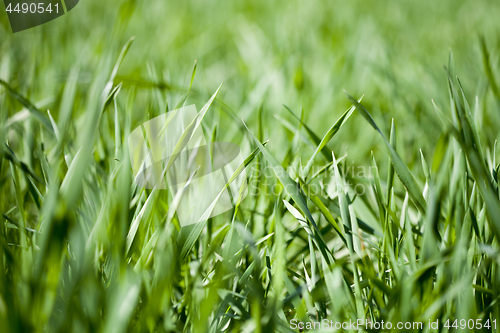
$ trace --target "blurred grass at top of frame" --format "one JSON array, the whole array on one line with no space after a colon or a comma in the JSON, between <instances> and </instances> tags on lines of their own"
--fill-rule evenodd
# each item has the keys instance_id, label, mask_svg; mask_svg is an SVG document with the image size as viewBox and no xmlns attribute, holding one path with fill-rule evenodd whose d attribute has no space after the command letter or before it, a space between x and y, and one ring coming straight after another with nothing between
<instances>
[{"instance_id":1,"label":"blurred grass at top of frame","mask_svg":"<svg viewBox=\"0 0 500 333\"><path fill-rule=\"evenodd\" d=\"M113 83L123 82L123 88L117 98L118 110L128 114L118 119L131 121L121 134L164 112L164 96L172 109L189 86L193 62L197 59L197 72L189 102L201 107L223 80L224 85L205 122L211 126L219 122L217 140L242 144L245 157L251 150L239 117L244 119L252 131L257 134L257 109L262 102L264 113L264 140L271 139L267 146L281 163L296 133L286 131L275 118L275 114L297 124L283 108L283 102L300 116L300 106L304 108L306 123L321 137L350 104L342 92L343 87L356 97L365 94L364 102L386 135L393 117L396 123L398 152L419 180L423 178L418 148L422 148L425 156L433 156L434 146L442 131L432 107L431 98L444 110L450 112L446 76L443 67L451 50L454 56L454 73L459 75L471 105L476 94L486 109L493 103L483 103L487 85L479 44L479 36L484 36L490 52L492 66L498 69L500 3L492 1L372 1L332 2L290 1L279 3L260 1L237 2L173 1L108 1L82 0L75 9L53 22L13 35L9 32L5 12L0 11L0 77L44 110L50 109L55 120L60 120L59 106L70 71L78 64L79 73L68 142L77 148L72 139L84 140L85 122L96 118L94 82L107 79L103 64L114 64L122 47L132 35L135 40ZM15 276L19 285L11 291L20 293L5 302L33 299L35 304L18 304L14 312L26 326L51 318L48 327L61 327L65 313L50 314L49 310L64 311L67 300L73 312L71 324L76 326L90 318L91 325L104 325L107 332L113 324L125 325L124 321L112 321L122 313L137 313L125 297L148 299L142 311L172 309L169 299L184 298L178 313L173 310L164 315L165 325L182 324L196 317L208 318L219 299L214 293L203 299L204 292L215 292L218 281L197 293L195 272L204 271L212 259L174 266L182 271L170 271L159 264L153 270L104 276L131 269L128 261L141 264L137 250L122 258L119 252L125 240L118 237L95 243L100 246L84 248L86 239L77 233L89 227L107 227L106 223L97 224L108 217L121 221L134 214L126 209L134 206L137 213L145 198L155 197L145 190L135 202L126 204L130 174L124 171L116 178L114 156L100 138L95 146L96 160L89 173L98 176L83 181L85 208L76 215L53 202L61 227L52 240L51 252L42 258L38 249L16 251L21 257ZM348 152L348 160L368 166L372 149L381 166L380 174L384 176L387 159L380 137L356 112L329 145L338 157ZM23 131L9 131L7 140L20 159L29 162L33 155L27 148L40 144L55 144L56 140L43 131L35 131L36 137L30 136L30 130L40 124L34 120L22 124ZM432 277L426 276L420 304L424 312L428 304L439 305L437 298L446 293L450 299L448 274L439 273L440 283L435 288L427 283ZM138 247L153 237L147 233L157 230L167 206L158 199L153 217L143 219L156 228L141 227ZM492 143L496 139L499 120L495 113L484 111L482 142ZM0 88L0 115L2 123L22 107ZM161 286L149 289L152 274L176 280L171 289ZM108 231L97 230L95 238L124 234L127 230L114 230L128 225L111 223ZM30 256L38 256L45 261L48 274L39 280L29 264L42 265ZM112 106L99 126L110 130L100 132L106 140L112 138ZM306 318L305 305L290 296L285 306L293 308L299 318ZM264 295L261 284L254 284L252 316L259 317L257 300ZM167 247L175 245L165 242L165 248L153 253L161 264L178 258L159 258L165 254L180 254ZM66 239L70 241L75 260L61 260ZM103 258L103 243L114 242L112 259ZM20 198L2 198L0 205L10 210ZM311 156L312 150L301 149L293 153L305 161ZM333 273L324 269L322 283L332 286ZM12 180L1 194L20 194ZM132 85L136 87L137 95L130 109L127 104ZM336 282L343 273L351 280L348 269L334 270ZM71 293L73 280L87 297ZM292 263L301 269L299 256L305 252L299 249ZM258 262L261 256L248 250L245 255ZM475 309L472 302L461 302L465 309ZM292 254L301 243L294 242L288 249ZM392 287L408 286L396 278ZM187 310L182 307L197 305L200 298L207 302ZM303 292L304 302L310 302L309 293ZM233 112L235 120L219 109ZM144 287L134 280L142 275ZM136 320L155 317L146 313ZM155 322L139 324L154 328ZM348 315L353 309L338 309ZM142 297L152 291L156 297ZM55 200L46 194L44 201ZM205 324L201 318L194 326ZM27 215L37 211L27 208Z\"/></svg>"},{"instance_id":2,"label":"blurred grass at top of frame","mask_svg":"<svg viewBox=\"0 0 500 333\"><path fill-rule=\"evenodd\" d=\"M153 82L168 89L170 108L186 90L193 62L198 61L196 80L189 101L201 105L221 82L226 82L219 98L240 118L244 118L251 126L255 124L258 105L263 101L265 126L264 138L274 137L268 148L281 159L292 135L279 125L273 114L291 119L282 106L283 102L299 115L301 105L304 109L306 123L317 133L324 133L349 104L342 92L344 88L356 95L366 94L365 103L371 108L383 129L387 132L391 118L396 118L397 125L405 130L399 132L400 152L410 166L418 161L418 148L431 153L440 132L435 114L423 110L432 110L431 97L440 105L447 105L446 81L443 66L451 49L455 59L455 73L459 74L469 98L484 91L486 84L479 49L479 34L484 35L494 50L498 42L494 37L498 30L497 18L500 14L500 3L493 1L370 1L334 2L298 1L274 2L261 1L221 2L189 1L106 1L84 0L74 10L49 24L12 35L9 31L5 11L0 12L0 76L36 102L51 96L57 100L71 67L79 62L81 68L78 81L77 100L84 98L99 61L105 55L116 54L130 36L137 37L114 82L124 81L124 86L138 85L138 96L133 109L134 127L162 112L149 98ZM351 146L357 148L349 150L349 162L368 165L370 149L380 150L375 133L363 121L349 121L331 146L344 152ZM220 139L237 141L243 137L233 131L220 132ZM219 121L230 126L221 128L241 128L232 118L224 117ZM498 118L490 119L491 126L498 124ZM312 150L301 157L308 158Z\"/></svg>"}]
</instances>

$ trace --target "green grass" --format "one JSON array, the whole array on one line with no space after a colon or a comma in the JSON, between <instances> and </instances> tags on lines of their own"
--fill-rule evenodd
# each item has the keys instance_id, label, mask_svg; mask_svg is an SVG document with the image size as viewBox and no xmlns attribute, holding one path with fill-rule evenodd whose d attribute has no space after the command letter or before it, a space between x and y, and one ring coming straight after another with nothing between
<instances>
[{"instance_id":1,"label":"green grass","mask_svg":"<svg viewBox=\"0 0 500 333\"><path fill-rule=\"evenodd\" d=\"M0 8L0 265L0 332L274 332L291 332L290 321L345 321L363 319L380 322L422 322L427 333L428 322L465 319L497 320L500 326L500 212L499 165L495 142L500 139L499 4L491 1L333 2L329 5L292 1L280 4L263 1L232 3L82 0L75 9L51 23L12 35L1 4ZM232 210L196 225L181 228L176 214L177 200L168 190L142 189L134 183L128 149L128 134L143 122L183 105L203 106L224 82L201 124L207 141L228 141L242 146L250 194Z\"/></svg>"}]
</instances>

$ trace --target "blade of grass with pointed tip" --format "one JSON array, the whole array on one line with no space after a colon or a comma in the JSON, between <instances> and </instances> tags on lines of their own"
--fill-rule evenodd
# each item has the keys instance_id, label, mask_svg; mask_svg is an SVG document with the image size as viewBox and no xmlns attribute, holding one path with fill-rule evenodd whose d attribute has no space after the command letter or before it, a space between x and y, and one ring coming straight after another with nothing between
<instances>
[{"instance_id":1,"label":"blade of grass with pointed tip","mask_svg":"<svg viewBox=\"0 0 500 333\"><path fill-rule=\"evenodd\" d=\"M55 132L49 119L46 118L41 111L37 108L26 98L22 96L11 88L9 84L1 79L0 80L0 84L4 86L4 87L10 95L21 103L25 108L29 110L32 115L40 121L40 122L50 133L55 134Z\"/></svg>"},{"instance_id":2,"label":"blade of grass with pointed tip","mask_svg":"<svg viewBox=\"0 0 500 333\"><path fill-rule=\"evenodd\" d=\"M462 140L462 136L452 123L448 119L434 103L436 111L442 122L443 128L453 135L453 136L464 150L466 154L472 173L478 187L479 191L485 202L487 207L487 213L493 229L497 236L500 237L500 204L497 196L490 181L491 175L484 168L484 162L480 160L479 154Z\"/></svg>"},{"instance_id":3,"label":"blade of grass with pointed tip","mask_svg":"<svg viewBox=\"0 0 500 333\"><path fill-rule=\"evenodd\" d=\"M243 170L256 156L260 151L258 147L240 164L219 194L215 199L207 210L203 215L210 216L212 210L219 198L225 190L239 175ZM201 234L206 223L206 219L204 221L197 223L191 231L182 247L181 252L181 258L185 258L189 252L193 247L196 241Z\"/></svg>"},{"instance_id":4,"label":"blade of grass with pointed tip","mask_svg":"<svg viewBox=\"0 0 500 333\"><path fill-rule=\"evenodd\" d=\"M316 147L321 143L321 139L309 128L305 122L304 122L298 117L295 114L289 107L283 104L284 108L291 114L295 117L304 128L313 142ZM328 160L330 159L330 152L325 146L321 151L324 157Z\"/></svg>"},{"instance_id":5,"label":"blade of grass with pointed tip","mask_svg":"<svg viewBox=\"0 0 500 333\"><path fill-rule=\"evenodd\" d=\"M262 152L265 158L270 165L275 174L283 186L285 190L293 199L307 219L312 225L315 231L315 238L318 242L317 246L327 262L333 263L333 258L326 245L321 235L321 233L307 205L305 198L299 190L297 185L269 151L258 140L250 131L245 123L243 122L248 131L249 135Z\"/></svg>"},{"instance_id":6,"label":"blade of grass with pointed tip","mask_svg":"<svg viewBox=\"0 0 500 333\"><path fill-rule=\"evenodd\" d=\"M346 110L343 114L327 132L323 138L313 154L306 165L303 172L305 178L307 176L317 154L325 148L329 141L335 136L342 126L350 117L356 108L353 106ZM357 101L361 102L363 96Z\"/></svg>"},{"instance_id":7,"label":"blade of grass with pointed tip","mask_svg":"<svg viewBox=\"0 0 500 333\"><path fill-rule=\"evenodd\" d=\"M170 169L173 164L180 155L180 152L185 148L192 136L200 126L203 119L218 93L221 88L223 83L221 84L213 95L183 132L175 146L164 170L162 174L166 174Z\"/></svg>"},{"instance_id":8,"label":"blade of grass with pointed tip","mask_svg":"<svg viewBox=\"0 0 500 333\"><path fill-rule=\"evenodd\" d=\"M404 185L407 189L413 201L419 210L424 214L426 210L426 202L418 185L410 171L406 165L380 130L367 110L350 95L344 91L348 99L355 105L356 109L365 119L382 137L387 149L396 173L399 177Z\"/></svg>"}]
</instances>

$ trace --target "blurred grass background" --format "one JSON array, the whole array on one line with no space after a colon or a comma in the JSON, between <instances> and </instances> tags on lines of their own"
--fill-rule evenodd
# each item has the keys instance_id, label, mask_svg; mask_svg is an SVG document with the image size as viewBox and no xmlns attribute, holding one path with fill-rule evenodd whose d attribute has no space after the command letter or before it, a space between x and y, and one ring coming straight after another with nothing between
<instances>
[{"instance_id":1,"label":"blurred grass background","mask_svg":"<svg viewBox=\"0 0 500 333\"><path fill-rule=\"evenodd\" d=\"M2 65L3 78L19 86L20 91L45 97L55 95L61 88L72 66L80 64L79 91L85 91L103 57L116 54L131 36L137 37L119 73L120 78L130 85L136 80L143 81L141 92L148 95L146 82L151 82L153 70L157 81L171 86L174 93L183 94L189 82L193 62L197 60L198 68L193 97L203 102L221 82L225 81L222 100L241 116L250 116L263 101L267 123L276 123L272 114L283 111L283 103L298 111L303 105L306 119L318 133L323 133L330 127L330 122L316 120L333 114L337 115L349 105L341 90L346 89L352 93L379 97L366 101L376 108L387 129L391 119L401 114L400 121L413 128L400 139L405 141L404 147L432 149L433 140L424 141L415 147L414 142L429 125L435 131L426 131L435 141L438 128L435 124L435 116L421 109L432 109L431 98L444 105L447 95L439 92L447 89L443 67L451 50L454 54L456 70L471 97L485 90L485 78L478 37L484 35L491 48L495 49L499 6L495 1L467 2L440 2L424 1L403 3L387 2L363 2L319 4L292 1L279 4L260 2L225 3L118 1L104 5L96 1L82 1L78 10L44 26L14 35L8 32L6 16L2 13ZM340 141L358 147L369 138L349 135L360 125L353 122ZM134 108L134 114L147 114L153 106L144 103ZM351 151L352 158L360 158L372 149L371 145L363 145L366 149ZM43 82L34 79L43 72ZM366 133L364 126L358 132Z\"/></svg>"},{"instance_id":2,"label":"blurred grass background","mask_svg":"<svg viewBox=\"0 0 500 333\"><path fill-rule=\"evenodd\" d=\"M12 35L2 4L0 11L0 77L7 85L0 86L1 190L2 231L1 235L0 332L42 331L287 331L291 319L309 320L370 318L374 320L413 320L498 317L498 239L495 232L494 206L498 203L495 149L499 125L499 31L500 3L493 1L414 1L288 2L122 1L82 0L75 9L51 23ZM366 195L353 199L352 189L344 189L353 201L347 211L370 227L358 232L358 246L349 246L334 231L336 221L351 230L340 196L327 193L331 175L323 177L321 198L329 215L306 192L307 204L335 261L329 262L318 234L310 233L282 201L297 202L291 193L247 198L238 212L211 219L191 246L182 233L194 235L189 228L181 232L175 217L170 217L172 193L135 188L127 153L127 134L145 121L174 108L188 91L186 104L203 105L223 81L223 86L204 121L204 130L218 140L240 144L246 157L257 147L242 124L241 117L283 167L305 165L319 143L282 105L288 106L320 139L351 104L342 89L357 97L364 94L363 103L390 142L397 142L397 153L412 172L429 208L425 212L415 206L412 191L395 176L382 139L358 113L353 114L327 146L339 158L347 154L343 163L368 168L378 161L379 174L355 180L367 187ZM457 109L468 110L459 93L451 102L446 69L451 52L453 90L460 91L454 76L458 74L470 107L471 128L481 143L460 146L442 126L431 100L445 113L465 139L466 128ZM484 180L483 167L496 194L488 207L489 189L480 190ZM471 168L467 147L480 153L481 167ZM116 73L112 69L131 36L135 38ZM314 166L324 166L333 160L318 154ZM264 166L271 162L259 154L253 161ZM300 184L306 177L290 172L291 179ZM430 177L422 165L422 154L431 172ZM437 239L424 234L435 228ZM196 76L189 89L195 60ZM405 206L406 187L411 198ZM24 97L24 106L13 94ZM396 130L390 131L393 118Z\"/></svg>"}]
</instances>

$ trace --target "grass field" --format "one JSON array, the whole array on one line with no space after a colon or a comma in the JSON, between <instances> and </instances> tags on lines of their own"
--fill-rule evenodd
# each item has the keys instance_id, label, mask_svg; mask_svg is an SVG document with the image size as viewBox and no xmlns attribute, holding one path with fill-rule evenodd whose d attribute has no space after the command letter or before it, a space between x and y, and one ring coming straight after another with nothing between
<instances>
[{"instance_id":1,"label":"grass field","mask_svg":"<svg viewBox=\"0 0 500 333\"><path fill-rule=\"evenodd\" d=\"M81 0L77 7L59 19L13 35L2 3L0 14L0 332L298 332L300 323L367 321L387 324L367 331L388 331L387 323L412 323L413 332L499 331L500 319L500 157L496 150L500 126L500 3L496 1L392 1L272 2L260 0L238 2L109 0ZM233 142L241 147L249 185L247 197L227 212L195 225L181 227L176 209L179 204L171 190L141 189L134 180L128 148L128 134L144 122L181 106L195 104L199 111L222 84L200 125L207 141Z\"/></svg>"}]
</instances>

